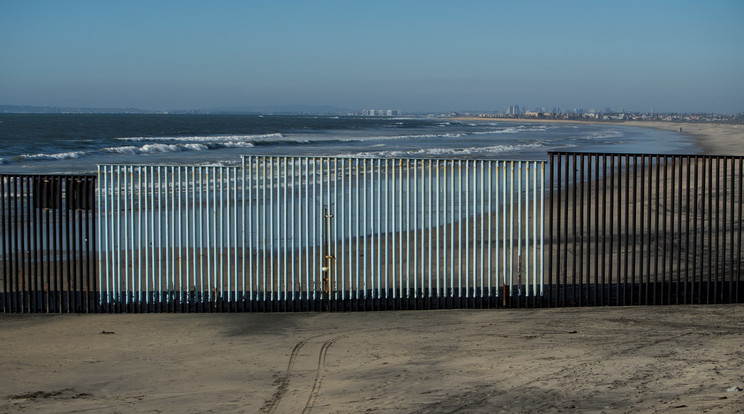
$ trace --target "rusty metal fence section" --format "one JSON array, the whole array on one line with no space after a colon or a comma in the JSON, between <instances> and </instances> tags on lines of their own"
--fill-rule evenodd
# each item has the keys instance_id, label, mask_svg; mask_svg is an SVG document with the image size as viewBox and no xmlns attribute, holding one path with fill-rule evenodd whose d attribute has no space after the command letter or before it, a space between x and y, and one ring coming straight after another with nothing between
<instances>
[{"instance_id":1,"label":"rusty metal fence section","mask_svg":"<svg viewBox=\"0 0 744 414\"><path fill-rule=\"evenodd\" d=\"M565 153L550 153L550 212L548 216L548 265L545 302L547 306L692 304L740 302L744 297L742 281L742 172L744 157L721 156Z\"/></svg>"},{"instance_id":2,"label":"rusty metal fence section","mask_svg":"<svg viewBox=\"0 0 744 414\"><path fill-rule=\"evenodd\" d=\"M1 174L0 179L0 230L2 234L0 241L2 291L0 308L5 312L29 313L40 312L96 312L98 303L95 240L95 176L25 175Z\"/></svg>"}]
</instances>

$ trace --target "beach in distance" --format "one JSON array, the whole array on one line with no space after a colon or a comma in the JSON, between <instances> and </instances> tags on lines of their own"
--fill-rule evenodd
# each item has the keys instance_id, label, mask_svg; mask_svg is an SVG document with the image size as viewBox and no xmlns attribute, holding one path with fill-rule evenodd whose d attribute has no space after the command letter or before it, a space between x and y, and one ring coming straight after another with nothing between
<instances>
[{"instance_id":1,"label":"beach in distance","mask_svg":"<svg viewBox=\"0 0 744 414\"><path fill-rule=\"evenodd\" d=\"M608 122L586 121L551 119L540 119L520 118L514 122L552 124L575 124L628 126L676 132L683 136L688 136L694 139L704 155L744 155L744 124L734 123L704 122L680 122L658 121L630 121ZM458 120L479 121L487 120L492 122L501 118L454 118Z\"/></svg>"},{"instance_id":2,"label":"beach in distance","mask_svg":"<svg viewBox=\"0 0 744 414\"><path fill-rule=\"evenodd\" d=\"M744 155L744 125L740 124L708 123L683 123L656 121L647 122L641 121L630 121L623 124L636 126L653 128L670 131L677 131L685 135L693 135L705 154L710 155Z\"/></svg>"}]
</instances>

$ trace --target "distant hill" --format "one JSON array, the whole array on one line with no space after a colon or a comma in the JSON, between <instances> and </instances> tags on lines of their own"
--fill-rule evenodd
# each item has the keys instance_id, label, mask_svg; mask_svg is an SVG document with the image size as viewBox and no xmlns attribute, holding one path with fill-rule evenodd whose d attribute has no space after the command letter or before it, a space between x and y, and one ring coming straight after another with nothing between
<instances>
[{"instance_id":1,"label":"distant hill","mask_svg":"<svg viewBox=\"0 0 744 414\"><path fill-rule=\"evenodd\" d=\"M213 108L191 111L171 111L171 113L183 112L194 113L233 114L245 114L288 115L293 114L334 115L351 112L350 110L342 108L324 105L282 105L278 106L250 106L228 107Z\"/></svg>"},{"instance_id":2,"label":"distant hill","mask_svg":"<svg viewBox=\"0 0 744 414\"><path fill-rule=\"evenodd\" d=\"M114 113L154 113L154 111L150 111L133 108L95 108L73 107L38 106L14 105L0 105L0 113L105 113L109 114Z\"/></svg>"},{"instance_id":3,"label":"distant hill","mask_svg":"<svg viewBox=\"0 0 744 414\"><path fill-rule=\"evenodd\" d=\"M134 114L153 114L158 113L181 114L268 114L287 115L292 114L335 115L351 111L331 106L301 105L267 106L253 106L231 107L214 108L190 110L183 110L185 109L162 111L146 110L135 108L96 108L74 107L39 106L15 105L0 105L0 113L72 113L81 114L85 113L96 114L96 113L105 114L125 113Z\"/></svg>"}]
</instances>

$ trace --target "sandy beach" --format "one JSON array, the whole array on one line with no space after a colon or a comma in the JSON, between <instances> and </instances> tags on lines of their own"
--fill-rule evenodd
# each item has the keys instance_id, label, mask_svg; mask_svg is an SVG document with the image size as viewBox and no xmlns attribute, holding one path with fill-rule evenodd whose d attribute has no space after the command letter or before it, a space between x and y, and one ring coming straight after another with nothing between
<instances>
[{"instance_id":1,"label":"sandy beach","mask_svg":"<svg viewBox=\"0 0 744 414\"><path fill-rule=\"evenodd\" d=\"M357 313L80 315L4 315L0 320L0 340L3 344L0 411L37 413L84 412L120 413L137 412L355 413L360 412L411 413L581 412L744 412L744 384L744 305L472 311L436 311Z\"/></svg>"},{"instance_id":2,"label":"sandy beach","mask_svg":"<svg viewBox=\"0 0 744 414\"><path fill-rule=\"evenodd\" d=\"M674 131L680 131L681 134L689 135L695 137L698 143L703 150L704 154L711 155L744 155L744 125L740 124L706 123L685 123L652 121L654 122L636 121L631 121L620 124L623 125L653 128Z\"/></svg>"}]
</instances>

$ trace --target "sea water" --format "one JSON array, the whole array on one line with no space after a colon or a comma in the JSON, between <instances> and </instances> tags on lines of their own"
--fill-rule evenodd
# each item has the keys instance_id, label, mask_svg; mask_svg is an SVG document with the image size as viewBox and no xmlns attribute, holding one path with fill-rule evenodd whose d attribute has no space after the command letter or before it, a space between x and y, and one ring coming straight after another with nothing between
<instances>
[{"instance_id":1,"label":"sea water","mask_svg":"<svg viewBox=\"0 0 744 414\"><path fill-rule=\"evenodd\" d=\"M0 173L95 173L99 164L204 165L240 165L240 155L332 156L376 158L430 158L546 160L548 151L571 151L617 153L645 153L694 154L700 151L693 140L674 132L609 124L559 124L497 120L469 121L424 117L286 116L256 115L138 114L0 114Z\"/></svg>"}]
</instances>

